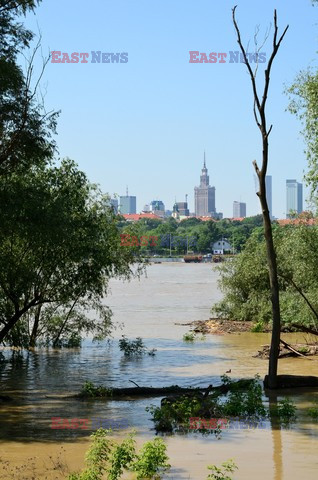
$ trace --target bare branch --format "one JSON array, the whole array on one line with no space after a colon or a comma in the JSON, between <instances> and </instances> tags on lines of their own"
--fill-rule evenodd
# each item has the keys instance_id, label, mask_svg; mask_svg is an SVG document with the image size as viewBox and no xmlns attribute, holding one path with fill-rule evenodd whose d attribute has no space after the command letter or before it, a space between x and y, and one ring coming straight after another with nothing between
<instances>
[{"instance_id":1,"label":"bare branch","mask_svg":"<svg viewBox=\"0 0 318 480\"><path fill-rule=\"evenodd\" d=\"M259 166L258 168L257 161L255 160L252 162L255 170L258 177L260 177L261 172L260 171Z\"/></svg>"},{"instance_id":2,"label":"bare branch","mask_svg":"<svg viewBox=\"0 0 318 480\"><path fill-rule=\"evenodd\" d=\"M278 42L277 44L278 27L277 24L277 13L275 8L274 13L274 28L273 45L273 49L272 53L268 62L267 68L265 71L265 83L264 90L261 107L262 111L264 111L267 98L268 91L270 78L270 73L273 61L276 55L282 41L289 27L289 25L287 25L285 29Z\"/></svg>"},{"instance_id":3,"label":"bare branch","mask_svg":"<svg viewBox=\"0 0 318 480\"><path fill-rule=\"evenodd\" d=\"M272 129L273 125L271 125L266 135L266 137L267 139Z\"/></svg>"},{"instance_id":4,"label":"bare branch","mask_svg":"<svg viewBox=\"0 0 318 480\"><path fill-rule=\"evenodd\" d=\"M260 102L258 96L255 78L249 62L244 48L241 39L240 31L237 24L235 16L235 11L237 7L236 5L232 10L232 14L233 22L237 35L237 41L243 54L244 60L247 66L250 76L252 83L254 97L258 110L260 110Z\"/></svg>"}]
</instances>

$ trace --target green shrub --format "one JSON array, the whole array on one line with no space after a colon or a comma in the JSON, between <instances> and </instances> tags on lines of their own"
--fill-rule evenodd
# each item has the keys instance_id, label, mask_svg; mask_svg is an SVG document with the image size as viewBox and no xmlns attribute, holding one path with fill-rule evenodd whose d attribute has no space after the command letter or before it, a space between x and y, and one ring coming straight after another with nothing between
<instances>
[{"instance_id":1,"label":"green shrub","mask_svg":"<svg viewBox=\"0 0 318 480\"><path fill-rule=\"evenodd\" d=\"M195 339L195 333L191 332L188 332L183 335L183 341L188 342L193 342Z\"/></svg>"},{"instance_id":2,"label":"green shrub","mask_svg":"<svg viewBox=\"0 0 318 480\"><path fill-rule=\"evenodd\" d=\"M120 443L114 441L110 438L111 430L98 429L91 437L93 442L86 455L85 462L86 466L82 472L69 474L68 480L102 480L107 473L107 480L117 480L121 478L122 474L128 471L133 471L137 473L137 480L146 479L160 479L162 473L169 469L168 458L166 454L166 447L162 439L156 438L154 440L146 442L141 448L140 452L136 454L135 443L132 433Z\"/></svg>"},{"instance_id":3,"label":"green shrub","mask_svg":"<svg viewBox=\"0 0 318 480\"><path fill-rule=\"evenodd\" d=\"M107 468L107 464L113 445L112 440L107 437L108 431L102 429L98 429L95 433L91 435L93 442L86 455L85 461L86 467L82 472L78 473L73 473L68 476L68 480L101 480Z\"/></svg>"},{"instance_id":4,"label":"green shrub","mask_svg":"<svg viewBox=\"0 0 318 480\"><path fill-rule=\"evenodd\" d=\"M81 396L98 397L111 397L112 395L112 389L101 386L96 387L92 382L88 381L86 381L83 386L80 394Z\"/></svg>"},{"instance_id":5,"label":"green shrub","mask_svg":"<svg viewBox=\"0 0 318 480\"><path fill-rule=\"evenodd\" d=\"M264 332L265 328L265 324L263 320L259 320L258 322L254 323L251 329L251 332L256 333L260 333Z\"/></svg>"},{"instance_id":6,"label":"green shrub","mask_svg":"<svg viewBox=\"0 0 318 480\"><path fill-rule=\"evenodd\" d=\"M145 346L143 342L142 338L138 337L134 340L129 340L123 335L121 339L119 341L119 349L124 352L124 355L129 357L134 356L140 356L146 354L151 355L149 356L154 356L155 354L156 349L154 349L148 350Z\"/></svg>"},{"instance_id":7,"label":"green shrub","mask_svg":"<svg viewBox=\"0 0 318 480\"><path fill-rule=\"evenodd\" d=\"M170 469L171 465L167 463L169 459L166 453L166 447L162 439L156 437L154 440L146 442L142 447L139 454L137 459L134 463L132 468L137 474L137 480L157 478L161 478L160 474Z\"/></svg>"},{"instance_id":8,"label":"green shrub","mask_svg":"<svg viewBox=\"0 0 318 480\"><path fill-rule=\"evenodd\" d=\"M257 375L254 381L250 382L248 387L247 387L246 391L237 391L235 387L233 388L229 395L229 397L222 406L222 411L225 416L230 416L247 418L252 417L265 417L267 414L265 406L263 405L262 396L262 388L258 381L259 377Z\"/></svg>"},{"instance_id":9,"label":"green shrub","mask_svg":"<svg viewBox=\"0 0 318 480\"><path fill-rule=\"evenodd\" d=\"M314 406L309 408L308 411L308 415L312 418L316 420L318 419L318 403Z\"/></svg>"},{"instance_id":10,"label":"green shrub","mask_svg":"<svg viewBox=\"0 0 318 480\"><path fill-rule=\"evenodd\" d=\"M116 480L120 478L125 469L129 469L131 465L136 458L135 447L135 442L131 435L127 438L120 444L114 445L109 458L109 467L107 470L108 475L107 478L109 480Z\"/></svg>"},{"instance_id":11,"label":"green shrub","mask_svg":"<svg viewBox=\"0 0 318 480\"><path fill-rule=\"evenodd\" d=\"M292 400L289 400L289 399L285 397L285 398L278 402L277 405L271 407L271 414L278 417L283 423L287 423L295 419L296 417L296 407Z\"/></svg>"},{"instance_id":12,"label":"green shrub","mask_svg":"<svg viewBox=\"0 0 318 480\"><path fill-rule=\"evenodd\" d=\"M207 468L213 472L208 475L207 480L232 480L232 476L227 475L227 473L233 473L235 469L237 469L238 468L231 458L230 460L229 460L223 463L222 463L221 467L218 467L214 465L208 466Z\"/></svg>"},{"instance_id":13,"label":"green shrub","mask_svg":"<svg viewBox=\"0 0 318 480\"><path fill-rule=\"evenodd\" d=\"M205 396L200 392L193 391L193 393L179 396L175 399L169 397L159 406L150 405L146 410L151 413L154 423L156 431L166 432L179 431L177 430L187 431L193 428L193 423L190 428L190 418L197 418L208 419L229 417L258 418L267 416L267 411L262 401L262 388L260 384L258 375L255 379L245 379L234 383L226 374L222 376L223 385L229 390L228 397L221 401L225 391L222 389L213 392ZM222 432L218 426L215 428L201 427L197 428L202 432L206 430L217 435Z\"/></svg>"}]
</instances>

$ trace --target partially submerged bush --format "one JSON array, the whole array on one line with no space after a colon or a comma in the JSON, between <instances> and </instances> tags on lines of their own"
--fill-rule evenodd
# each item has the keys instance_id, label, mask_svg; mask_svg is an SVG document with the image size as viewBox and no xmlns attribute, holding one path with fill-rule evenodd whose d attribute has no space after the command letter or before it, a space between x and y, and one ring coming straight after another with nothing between
<instances>
[{"instance_id":1,"label":"partially submerged bush","mask_svg":"<svg viewBox=\"0 0 318 480\"><path fill-rule=\"evenodd\" d=\"M318 420L318 401L315 406L309 408L308 411L308 415L315 420Z\"/></svg>"},{"instance_id":2,"label":"partially submerged bush","mask_svg":"<svg viewBox=\"0 0 318 480\"><path fill-rule=\"evenodd\" d=\"M111 397L112 395L112 389L101 386L94 386L93 382L87 381L86 381L83 386L80 394L81 396L96 397Z\"/></svg>"},{"instance_id":3,"label":"partially submerged bush","mask_svg":"<svg viewBox=\"0 0 318 480\"><path fill-rule=\"evenodd\" d=\"M233 383L227 375L221 377L223 382L222 387L217 391L212 391L210 394L206 395L199 391L194 391L188 394L163 399L160 406L151 405L145 409L151 413L154 424L157 431L165 432L180 431L189 431L189 429L196 429L202 431L208 430L212 433L219 435L222 427L218 422L212 422L211 419L225 419L231 417L238 417L250 419L257 419L261 417L266 417L267 413L266 409L262 401L262 389L257 375L255 379L249 380L241 380ZM228 391L228 397L224 398L227 393ZM196 418L199 422L195 422Z\"/></svg>"},{"instance_id":4,"label":"partially submerged bush","mask_svg":"<svg viewBox=\"0 0 318 480\"><path fill-rule=\"evenodd\" d=\"M188 332L183 335L183 341L188 342L193 342L195 339L195 333L193 332Z\"/></svg>"},{"instance_id":5,"label":"partially submerged bush","mask_svg":"<svg viewBox=\"0 0 318 480\"><path fill-rule=\"evenodd\" d=\"M283 424L289 423L294 420L296 419L296 407L292 400L289 399L285 397L285 398L280 401L278 401L277 405L273 406L270 407L271 415L278 417L280 421L281 420Z\"/></svg>"},{"instance_id":6,"label":"partially submerged bush","mask_svg":"<svg viewBox=\"0 0 318 480\"><path fill-rule=\"evenodd\" d=\"M124 355L129 357L134 356L140 356L146 354L153 356L155 355L156 349L152 349L150 350L146 348L143 342L142 338L138 337L134 340L129 340L123 335L121 339L119 341L119 349L124 352Z\"/></svg>"},{"instance_id":7,"label":"partially submerged bush","mask_svg":"<svg viewBox=\"0 0 318 480\"><path fill-rule=\"evenodd\" d=\"M227 475L227 473L233 473L235 469L237 469L238 468L232 459L222 463L221 467L218 467L215 465L208 466L207 468L212 471L212 473L208 475L207 480L232 480L232 476Z\"/></svg>"}]
</instances>

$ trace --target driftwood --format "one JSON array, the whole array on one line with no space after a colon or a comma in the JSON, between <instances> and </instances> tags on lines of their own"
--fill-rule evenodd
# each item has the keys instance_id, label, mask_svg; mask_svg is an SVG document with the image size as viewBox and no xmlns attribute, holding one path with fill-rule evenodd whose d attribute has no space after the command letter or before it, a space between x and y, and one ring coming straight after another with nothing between
<instances>
[{"instance_id":1,"label":"driftwood","mask_svg":"<svg viewBox=\"0 0 318 480\"><path fill-rule=\"evenodd\" d=\"M296 331L301 331L310 334L318 336L318 330L315 330L311 328L303 326L304 325L291 324L290 326L296 329L298 330Z\"/></svg>"},{"instance_id":2,"label":"driftwood","mask_svg":"<svg viewBox=\"0 0 318 480\"><path fill-rule=\"evenodd\" d=\"M281 339L280 338L280 343L286 348L292 352L299 356L307 358L306 357L306 356L298 351L292 347L287 343ZM312 359L307 359L310 360Z\"/></svg>"},{"instance_id":3,"label":"driftwood","mask_svg":"<svg viewBox=\"0 0 318 480\"><path fill-rule=\"evenodd\" d=\"M318 377L312 376L303 376L283 375L277 375L278 384L278 388L293 388L318 387ZM268 375L266 375L264 379L264 387L268 389Z\"/></svg>"},{"instance_id":4,"label":"driftwood","mask_svg":"<svg viewBox=\"0 0 318 480\"><path fill-rule=\"evenodd\" d=\"M310 356L312 357L318 355L318 344L314 344L312 345L308 344L304 344L290 345L283 341L281 341L280 345L280 349L279 358L282 358L299 356L308 360L311 360ZM258 351L258 352L254 357L265 359L269 359L269 350L270 348L268 344L266 345L261 345L262 349ZM303 349L304 354L298 350Z\"/></svg>"},{"instance_id":5,"label":"driftwood","mask_svg":"<svg viewBox=\"0 0 318 480\"><path fill-rule=\"evenodd\" d=\"M136 387L118 388L114 388L106 395L100 395L99 398L108 398L113 399L125 397L129 398L134 397L156 397L165 396L170 394L175 395L191 394L193 395L198 394L202 394L206 392L207 388L185 388L177 386L161 387ZM80 393L74 397L83 398L90 398L90 396L84 393ZM215 391L219 391L224 389L224 385L216 387L211 387ZM98 398L97 396L92 398Z\"/></svg>"},{"instance_id":6,"label":"driftwood","mask_svg":"<svg viewBox=\"0 0 318 480\"><path fill-rule=\"evenodd\" d=\"M207 387L202 388L184 387L180 387L176 385L165 387L138 387L116 388L110 389L100 394L94 395L90 395L85 392L70 396L67 398L105 398L114 400L119 399L135 397L161 397L169 395L177 396L186 395L192 396L199 395L205 397L210 393L227 394L232 388L245 390L253 380L248 379L244 379L231 383L230 385L224 384L217 386L210 385Z\"/></svg>"}]
</instances>

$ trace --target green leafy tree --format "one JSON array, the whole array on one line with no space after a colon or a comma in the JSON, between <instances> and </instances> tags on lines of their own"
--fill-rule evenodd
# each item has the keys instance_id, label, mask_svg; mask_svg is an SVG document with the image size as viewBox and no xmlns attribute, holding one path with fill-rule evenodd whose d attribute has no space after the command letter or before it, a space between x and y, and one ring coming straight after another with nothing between
<instances>
[{"instance_id":1,"label":"green leafy tree","mask_svg":"<svg viewBox=\"0 0 318 480\"><path fill-rule=\"evenodd\" d=\"M306 145L306 151L308 163L308 171L305 178L311 189L311 198L316 208L318 207L318 197L317 193L318 189L318 70L314 71L310 69L299 73L294 82L287 90L290 100L288 109L291 113L296 115L300 120L303 126L303 134Z\"/></svg>"},{"instance_id":2,"label":"green leafy tree","mask_svg":"<svg viewBox=\"0 0 318 480\"><path fill-rule=\"evenodd\" d=\"M282 325L318 334L318 230L317 226L309 226L305 223L287 227L275 226L273 233L279 268L278 269L279 285L281 293L281 307ZM260 230L253 233L242 253L230 262L222 264L219 268L221 273L220 286L225 295L221 302L217 303L213 308L214 313L227 318L239 320L253 321L260 325L268 324L271 320L271 314L269 300L270 292L266 264L266 252L264 240Z\"/></svg>"},{"instance_id":3,"label":"green leafy tree","mask_svg":"<svg viewBox=\"0 0 318 480\"><path fill-rule=\"evenodd\" d=\"M64 160L60 166L34 169L23 176L16 174L0 179L0 337L0 341L14 341L17 337L22 341L25 336L30 335L33 346L40 333L57 345L63 333L69 339L72 333L91 330L99 337L105 336L109 329L109 311L102 306L102 299L107 293L109 279L112 277L129 278L141 272L139 268L133 270L133 265L138 259L130 248L121 247L117 224L117 218L110 207L108 198L103 195L95 185L90 184L84 173L78 170L76 164L70 160ZM84 318L84 314L91 307L100 313L101 323ZM45 306L50 307L48 311L41 311ZM33 315L33 326L30 322L30 315Z\"/></svg>"}]
</instances>

